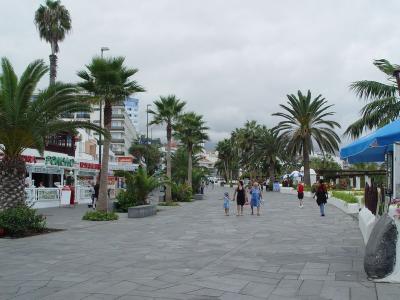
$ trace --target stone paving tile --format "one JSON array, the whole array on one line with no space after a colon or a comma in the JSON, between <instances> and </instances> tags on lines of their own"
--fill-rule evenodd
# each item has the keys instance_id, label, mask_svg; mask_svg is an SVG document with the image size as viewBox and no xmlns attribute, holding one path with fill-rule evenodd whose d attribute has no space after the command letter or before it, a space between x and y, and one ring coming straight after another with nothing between
<instances>
[{"instance_id":1,"label":"stone paving tile","mask_svg":"<svg viewBox=\"0 0 400 300\"><path fill-rule=\"evenodd\" d=\"M165 208L155 217L137 220L129 219L122 213L118 222L104 223L81 221L81 216L88 209L81 205L75 209L56 208L43 210L48 216L47 220L50 227L69 229L62 232L16 240L0 240L0 299L14 298L19 299L153 299L267 299L271 300L310 299L376 299L376 284L367 280L363 267L364 246L357 222L334 207L328 205L326 218L320 218L315 200L305 199L305 209L298 209L296 196L276 193L263 193L266 200L261 217L250 216L247 206L244 217L224 217L219 198L227 188L217 188L206 191L206 200L183 204L178 208ZM377 284L378 294L383 300L397 295L398 285Z\"/></svg>"}]
</instances>

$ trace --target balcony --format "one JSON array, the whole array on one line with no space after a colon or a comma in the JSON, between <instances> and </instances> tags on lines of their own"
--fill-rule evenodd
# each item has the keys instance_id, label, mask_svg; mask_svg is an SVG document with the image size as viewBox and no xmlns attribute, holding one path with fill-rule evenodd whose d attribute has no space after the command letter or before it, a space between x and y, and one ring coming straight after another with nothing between
<instances>
[{"instance_id":1,"label":"balcony","mask_svg":"<svg viewBox=\"0 0 400 300\"><path fill-rule=\"evenodd\" d=\"M67 155L71 156L75 156L75 148L76 150L75 142L75 138L69 134L64 132L61 132L57 134L45 138L45 150L50 151L67 154Z\"/></svg>"},{"instance_id":2,"label":"balcony","mask_svg":"<svg viewBox=\"0 0 400 300\"><path fill-rule=\"evenodd\" d=\"M124 115L122 114L112 114L112 118L113 120L116 119L124 119Z\"/></svg>"},{"instance_id":3,"label":"balcony","mask_svg":"<svg viewBox=\"0 0 400 300\"><path fill-rule=\"evenodd\" d=\"M124 131L124 127L122 126L112 126L111 129L111 131Z\"/></svg>"},{"instance_id":4,"label":"balcony","mask_svg":"<svg viewBox=\"0 0 400 300\"><path fill-rule=\"evenodd\" d=\"M112 138L111 141L111 143L117 143L122 144L120 143L124 144L125 142L125 140L121 138Z\"/></svg>"},{"instance_id":5,"label":"balcony","mask_svg":"<svg viewBox=\"0 0 400 300\"><path fill-rule=\"evenodd\" d=\"M72 113L64 113L63 115L62 113L60 117L64 119L74 119L74 114Z\"/></svg>"},{"instance_id":6,"label":"balcony","mask_svg":"<svg viewBox=\"0 0 400 300\"><path fill-rule=\"evenodd\" d=\"M88 113L77 113L76 116L77 119L90 119L90 114Z\"/></svg>"}]
</instances>

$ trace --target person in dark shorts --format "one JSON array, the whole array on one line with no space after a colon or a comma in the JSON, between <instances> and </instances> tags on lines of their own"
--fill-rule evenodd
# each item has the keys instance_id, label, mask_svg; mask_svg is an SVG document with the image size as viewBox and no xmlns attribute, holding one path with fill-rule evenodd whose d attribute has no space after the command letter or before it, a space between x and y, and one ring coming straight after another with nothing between
<instances>
[{"instance_id":1,"label":"person in dark shorts","mask_svg":"<svg viewBox=\"0 0 400 300\"><path fill-rule=\"evenodd\" d=\"M303 182L299 182L297 188L297 193L299 201L299 207L302 208L303 208L304 189L304 185L301 183Z\"/></svg>"},{"instance_id":2,"label":"person in dark shorts","mask_svg":"<svg viewBox=\"0 0 400 300\"><path fill-rule=\"evenodd\" d=\"M237 206L237 216L243 216L243 206L245 205L247 196L246 194L246 190L244 186L244 182L241 180L240 179L238 187L236 188L234 194L233 199L234 201L236 196Z\"/></svg>"}]
</instances>

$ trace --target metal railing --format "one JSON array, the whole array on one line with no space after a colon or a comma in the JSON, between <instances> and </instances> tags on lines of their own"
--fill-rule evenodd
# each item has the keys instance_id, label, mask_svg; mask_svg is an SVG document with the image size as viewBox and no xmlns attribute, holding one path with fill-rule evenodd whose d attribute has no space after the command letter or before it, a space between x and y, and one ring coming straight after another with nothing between
<instances>
[{"instance_id":1,"label":"metal railing","mask_svg":"<svg viewBox=\"0 0 400 300\"><path fill-rule=\"evenodd\" d=\"M30 188L25 188L26 202L27 206L32 206L40 204L41 205L52 202L57 202L59 206L61 202L61 188L40 188L32 187ZM91 187L85 186L76 186L75 202L80 203L91 203L92 191Z\"/></svg>"}]
</instances>

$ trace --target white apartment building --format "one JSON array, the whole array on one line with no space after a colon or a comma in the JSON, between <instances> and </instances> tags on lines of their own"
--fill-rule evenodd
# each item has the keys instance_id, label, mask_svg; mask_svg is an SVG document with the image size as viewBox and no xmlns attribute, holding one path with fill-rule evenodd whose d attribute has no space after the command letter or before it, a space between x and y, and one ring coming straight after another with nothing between
<instances>
[{"instance_id":1,"label":"white apartment building","mask_svg":"<svg viewBox=\"0 0 400 300\"><path fill-rule=\"evenodd\" d=\"M130 156L129 149L132 143L137 137L137 132L126 111L123 102L119 105L114 105L112 109L111 139L110 149L115 155L117 162L119 157L124 156ZM91 121L96 124L100 124L100 116L99 107L95 105L94 110L91 114ZM98 140L98 134L97 137Z\"/></svg>"}]
</instances>

